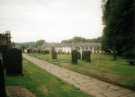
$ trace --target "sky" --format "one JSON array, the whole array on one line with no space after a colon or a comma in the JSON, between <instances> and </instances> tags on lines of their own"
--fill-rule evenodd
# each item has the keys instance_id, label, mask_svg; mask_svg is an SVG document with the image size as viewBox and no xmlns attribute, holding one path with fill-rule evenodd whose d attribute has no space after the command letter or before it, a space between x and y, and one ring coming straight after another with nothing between
<instances>
[{"instance_id":1,"label":"sky","mask_svg":"<svg viewBox=\"0 0 135 97\"><path fill-rule=\"evenodd\" d=\"M0 33L5 32L3 31L9 30L11 31L12 41L17 42L25 42L34 41L42 39L46 40L48 42L59 42L63 40L71 38L75 36L79 36L87 38L96 38L102 35L102 28L103 30L102 21L102 17L101 0L0 0Z\"/></svg>"}]
</instances>

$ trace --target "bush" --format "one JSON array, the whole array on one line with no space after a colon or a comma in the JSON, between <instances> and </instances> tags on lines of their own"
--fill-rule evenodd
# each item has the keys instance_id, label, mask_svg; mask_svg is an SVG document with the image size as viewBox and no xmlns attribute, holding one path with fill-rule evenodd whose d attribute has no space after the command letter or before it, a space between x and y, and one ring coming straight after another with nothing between
<instances>
[{"instance_id":1,"label":"bush","mask_svg":"<svg viewBox=\"0 0 135 97\"><path fill-rule=\"evenodd\" d=\"M79 54L77 50L72 50L72 63L74 64L78 64L78 56Z\"/></svg>"},{"instance_id":2,"label":"bush","mask_svg":"<svg viewBox=\"0 0 135 97\"><path fill-rule=\"evenodd\" d=\"M11 49L8 49L4 52L3 57L3 62L6 68L6 74L9 75L22 75L23 71L22 60L22 51L18 49L14 48L9 48Z\"/></svg>"}]
</instances>

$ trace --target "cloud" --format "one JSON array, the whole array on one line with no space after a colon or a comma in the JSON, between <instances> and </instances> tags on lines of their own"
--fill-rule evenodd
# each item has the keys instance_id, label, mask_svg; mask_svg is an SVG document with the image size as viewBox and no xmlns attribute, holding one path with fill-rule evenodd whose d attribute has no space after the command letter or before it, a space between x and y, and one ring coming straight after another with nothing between
<instances>
[{"instance_id":1,"label":"cloud","mask_svg":"<svg viewBox=\"0 0 135 97\"><path fill-rule=\"evenodd\" d=\"M69 38L75 36L75 35L80 36L87 37L91 38L101 36L102 32L102 22L101 18L102 14L101 9L101 4L100 0L0 0L0 14L1 12L0 19L0 32L2 32L5 30L9 30L13 31L13 40L17 42L30 41L41 39L46 39L46 41L60 41L66 38Z\"/></svg>"}]
</instances>

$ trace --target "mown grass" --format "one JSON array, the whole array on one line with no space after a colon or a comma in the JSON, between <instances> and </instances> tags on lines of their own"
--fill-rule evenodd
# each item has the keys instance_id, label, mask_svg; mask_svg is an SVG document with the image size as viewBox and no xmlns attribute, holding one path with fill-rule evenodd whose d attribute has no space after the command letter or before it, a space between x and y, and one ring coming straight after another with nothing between
<instances>
[{"instance_id":1,"label":"mown grass","mask_svg":"<svg viewBox=\"0 0 135 97\"><path fill-rule=\"evenodd\" d=\"M79 64L77 65L71 63L71 56L69 55L63 54L65 55L59 55L57 60L55 60L51 59L50 55L36 54L37 53L31 55L34 56L40 59L45 60L51 63L67 68L75 71L86 75L95 77L102 80L106 81L123 86L128 88L135 89L135 68L134 66L130 66L127 62L127 61L121 58L118 58L118 59L114 61L112 56L108 55L98 54L93 54L92 57L92 61L93 62L89 63L83 61L79 61Z\"/></svg>"},{"instance_id":2,"label":"mown grass","mask_svg":"<svg viewBox=\"0 0 135 97\"><path fill-rule=\"evenodd\" d=\"M51 75L42 69L31 63L25 60L24 61L24 76L12 77L7 77L6 80L6 85L9 86L7 85L14 86L20 86L24 87L28 89L36 95L36 97L91 97L86 94L82 92L78 89L73 87L73 86L67 84L60 80L55 77L56 76Z\"/></svg>"}]
</instances>

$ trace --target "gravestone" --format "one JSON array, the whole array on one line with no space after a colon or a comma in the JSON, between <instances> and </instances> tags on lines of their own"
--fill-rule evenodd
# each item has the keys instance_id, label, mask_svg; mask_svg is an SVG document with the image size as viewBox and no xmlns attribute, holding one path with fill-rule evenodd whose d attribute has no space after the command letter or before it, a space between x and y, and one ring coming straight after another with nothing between
<instances>
[{"instance_id":1,"label":"gravestone","mask_svg":"<svg viewBox=\"0 0 135 97\"><path fill-rule=\"evenodd\" d=\"M80 52L76 52L78 53L78 58L80 61L81 57L81 53Z\"/></svg>"},{"instance_id":2,"label":"gravestone","mask_svg":"<svg viewBox=\"0 0 135 97\"><path fill-rule=\"evenodd\" d=\"M86 50L82 52L82 60L86 61L87 62L91 62L91 51L90 50Z\"/></svg>"},{"instance_id":3,"label":"gravestone","mask_svg":"<svg viewBox=\"0 0 135 97\"><path fill-rule=\"evenodd\" d=\"M5 85L4 72L4 68L2 60L3 60L2 57L1 52L0 55L0 97L6 97L6 92Z\"/></svg>"},{"instance_id":4,"label":"gravestone","mask_svg":"<svg viewBox=\"0 0 135 97\"><path fill-rule=\"evenodd\" d=\"M72 63L74 64L78 64L78 55L79 55L77 50L72 50L72 54L71 52L72 56Z\"/></svg>"},{"instance_id":5,"label":"gravestone","mask_svg":"<svg viewBox=\"0 0 135 97\"><path fill-rule=\"evenodd\" d=\"M132 66L135 66L135 59L128 59L128 63Z\"/></svg>"},{"instance_id":6,"label":"gravestone","mask_svg":"<svg viewBox=\"0 0 135 97\"><path fill-rule=\"evenodd\" d=\"M52 47L51 52L52 59L57 59L57 53L54 47Z\"/></svg>"},{"instance_id":7,"label":"gravestone","mask_svg":"<svg viewBox=\"0 0 135 97\"><path fill-rule=\"evenodd\" d=\"M7 49L4 54L3 58L3 62L6 68L6 74L9 75L22 75L23 73L22 58L22 51L18 49L14 48L9 48L11 49Z\"/></svg>"},{"instance_id":8,"label":"gravestone","mask_svg":"<svg viewBox=\"0 0 135 97\"><path fill-rule=\"evenodd\" d=\"M22 51L15 48L14 47L13 43L11 41L11 37L9 32L8 32L4 34L0 34L0 52L1 52L3 56L3 62L5 71L6 69L6 74L9 75L18 75L22 74Z\"/></svg>"}]
</instances>

